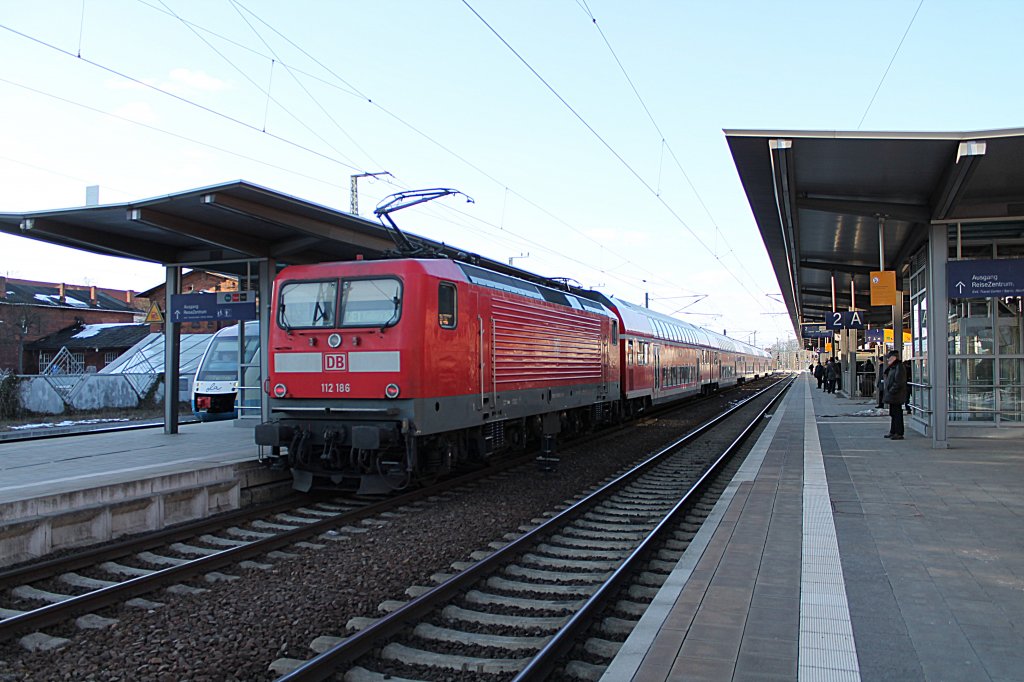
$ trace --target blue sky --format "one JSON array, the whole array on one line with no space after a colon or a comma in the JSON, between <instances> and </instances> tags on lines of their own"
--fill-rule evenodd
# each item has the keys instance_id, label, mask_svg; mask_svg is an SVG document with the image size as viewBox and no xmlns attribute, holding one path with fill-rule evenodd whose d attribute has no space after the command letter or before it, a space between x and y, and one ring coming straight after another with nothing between
<instances>
[{"instance_id":1,"label":"blue sky","mask_svg":"<svg viewBox=\"0 0 1024 682\"><path fill-rule=\"evenodd\" d=\"M99 184L102 203L123 202L240 178L347 211L350 173L389 170L395 183L362 180L360 206L365 216L382 197L401 188L451 186L475 198L471 205L452 198L398 215L402 227L500 260L529 253L515 264L548 276L565 276L633 301L652 296L652 307L668 314L706 294L684 312L690 321L763 343L792 334L782 306L767 295L779 292L722 134L722 128L855 130L920 0L846 3L796 2L614 2L601 0L392 2L229 0L58 0L0 5L0 212L81 206L87 185ZM1019 27L1024 24L1024 3L925 1L863 123L862 130L975 130L1021 126ZM15 277L144 289L163 280L160 267L86 256L3 235L0 271ZM628 168L473 14L472 6L628 164ZM656 121L659 135L588 14L592 13ZM179 96L156 92L113 71ZM8 29L72 53L65 54ZM672 149L689 182L667 152Z\"/></svg>"}]
</instances>

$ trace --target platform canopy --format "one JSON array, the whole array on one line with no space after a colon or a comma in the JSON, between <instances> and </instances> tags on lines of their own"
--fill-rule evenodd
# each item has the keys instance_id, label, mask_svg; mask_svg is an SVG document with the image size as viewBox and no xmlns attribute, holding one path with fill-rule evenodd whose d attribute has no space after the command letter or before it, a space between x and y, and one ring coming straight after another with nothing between
<instances>
[{"instance_id":1,"label":"platform canopy","mask_svg":"<svg viewBox=\"0 0 1024 682\"><path fill-rule=\"evenodd\" d=\"M198 267L208 263L211 270L242 275L246 273L245 260L269 258L281 265L355 259L358 254L372 260L395 250L394 242L382 224L243 181L237 181L134 202L25 213L0 213L0 232L16 235L104 255L116 256L167 265ZM446 256L467 258L455 248L407 233L412 241ZM529 274L498 261L468 255L469 259L487 267L523 277ZM402 226L402 215L396 214L395 220Z\"/></svg>"},{"instance_id":2,"label":"platform canopy","mask_svg":"<svg viewBox=\"0 0 1024 682\"><path fill-rule=\"evenodd\" d=\"M832 278L835 274L837 309L850 307L852 277L857 308L869 310L869 272L877 269L901 270L915 250L926 241L929 224L1022 219L1024 206L1024 128L960 133L868 132L827 132L772 130L725 130L727 140L798 337L800 322L820 322L832 306ZM884 268L880 268L879 223L884 223ZM888 321L889 310L877 308L869 314L879 323ZM898 284L905 273L897 272Z\"/></svg>"}]
</instances>

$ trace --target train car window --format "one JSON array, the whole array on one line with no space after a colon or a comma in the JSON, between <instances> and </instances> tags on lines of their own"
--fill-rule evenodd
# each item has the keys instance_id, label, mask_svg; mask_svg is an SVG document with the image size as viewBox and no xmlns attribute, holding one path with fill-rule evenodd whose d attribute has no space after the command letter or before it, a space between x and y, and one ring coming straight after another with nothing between
<instances>
[{"instance_id":1,"label":"train car window","mask_svg":"<svg viewBox=\"0 0 1024 682\"><path fill-rule=\"evenodd\" d=\"M338 282L335 280L322 281L287 282L283 284L279 298L278 313L278 324L285 329L298 328L314 328L333 327L335 322Z\"/></svg>"},{"instance_id":2,"label":"train car window","mask_svg":"<svg viewBox=\"0 0 1024 682\"><path fill-rule=\"evenodd\" d=\"M438 319L440 327L446 329L454 329L457 325L457 290L455 285L451 283L443 282L439 284L438 299Z\"/></svg>"},{"instance_id":3,"label":"train car window","mask_svg":"<svg viewBox=\"0 0 1024 682\"><path fill-rule=\"evenodd\" d=\"M537 287L543 299L549 302L569 307L572 307L567 296L561 292L543 287Z\"/></svg>"},{"instance_id":4,"label":"train car window","mask_svg":"<svg viewBox=\"0 0 1024 682\"><path fill-rule=\"evenodd\" d=\"M342 285L341 327L389 327L397 323L401 314L401 283L394 278L363 279L345 280Z\"/></svg>"},{"instance_id":5,"label":"train car window","mask_svg":"<svg viewBox=\"0 0 1024 682\"><path fill-rule=\"evenodd\" d=\"M472 283L492 288L515 293L535 299L543 298L537 286L518 279L464 263L457 263Z\"/></svg>"},{"instance_id":6,"label":"train car window","mask_svg":"<svg viewBox=\"0 0 1024 682\"><path fill-rule=\"evenodd\" d=\"M635 364L634 357L634 345L633 340L626 340L627 358L627 365L631 366Z\"/></svg>"}]
</instances>

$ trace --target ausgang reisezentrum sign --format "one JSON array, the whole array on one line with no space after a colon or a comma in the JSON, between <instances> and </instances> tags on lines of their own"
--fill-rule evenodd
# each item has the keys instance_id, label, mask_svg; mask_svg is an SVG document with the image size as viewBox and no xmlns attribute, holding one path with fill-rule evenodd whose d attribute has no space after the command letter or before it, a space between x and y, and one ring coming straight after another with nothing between
<instances>
[{"instance_id":1,"label":"ausgang reisezentrum sign","mask_svg":"<svg viewBox=\"0 0 1024 682\"><path fill-rule=\"evenodd\" d=\"M990 260L960 260L947 262L947 293L949 298L975 298L1017 296L1024 295L1024 259L992 259Z\"/></svg>"}]
</instances>

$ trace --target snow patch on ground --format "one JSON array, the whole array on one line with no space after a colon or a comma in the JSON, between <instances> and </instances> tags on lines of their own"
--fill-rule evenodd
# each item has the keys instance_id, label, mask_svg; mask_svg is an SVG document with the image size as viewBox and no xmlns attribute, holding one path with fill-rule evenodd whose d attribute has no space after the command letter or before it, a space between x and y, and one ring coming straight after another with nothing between
<instances>
[{"instance_id":1,"label":"snow patch on ground","mask_svg":"<svg viewBox=\"0 0 1024 682\"><path fill-rule=\"evenodd\" d=\"M126 422L131 421L127 418L93 418L95 419L73 420L66 420L58 422L47 422L19 425L11 425L10 430L21 430L62 427L115 422Z\"/></svg>"}]
</instances>

